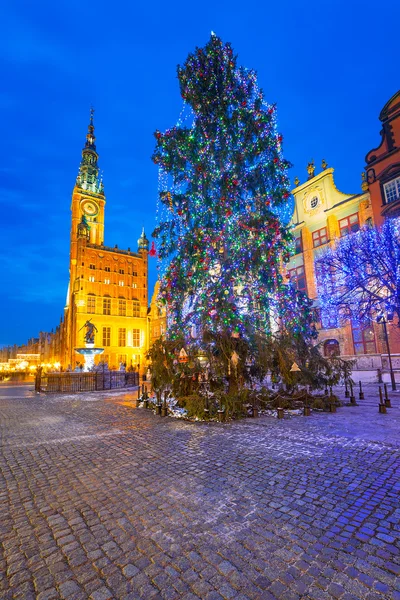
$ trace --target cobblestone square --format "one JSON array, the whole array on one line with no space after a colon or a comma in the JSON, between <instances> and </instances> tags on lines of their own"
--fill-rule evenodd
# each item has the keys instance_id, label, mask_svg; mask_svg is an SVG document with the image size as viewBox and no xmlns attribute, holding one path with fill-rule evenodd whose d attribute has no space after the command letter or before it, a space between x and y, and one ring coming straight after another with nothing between
<instances>
[{"instance_id":1,"label":"cobblestone square","mask_svg":"<svg viewBox=\"0 0 400 600\"><path fill-rule=\"evenodd\" d=\"M265 417L226 424L196 424L154 416L151 411L135 408L134 393L119 394L99 393L71 396L34 395L27 387L0 387L0 599L122 599L247 600L400 599L400 394L392 394L392 406L387 415L378 414L377 386L366 386L366 398L354 407L341 407L336 414L323 414L279 420Z\"/></svg>"}]
</instances>

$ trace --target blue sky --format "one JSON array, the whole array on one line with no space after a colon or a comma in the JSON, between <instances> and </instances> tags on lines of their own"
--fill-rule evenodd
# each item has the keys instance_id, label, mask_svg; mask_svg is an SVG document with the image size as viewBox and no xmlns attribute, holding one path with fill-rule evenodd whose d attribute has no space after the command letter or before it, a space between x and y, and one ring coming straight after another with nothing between
<instances>
[{"instance_id":1,"label":"blue sky","mask_svg":"<svg viewBox=\"0 0 400 600\"><path fill-rule=\"evenodd\" d=\"M154 145L153 132L175 125L182 106L175 69L195 47L205 45L212 29L225 41L231 42L241 64L256 70L267 101L277 103L279 128L284 137L284 156L294 164L289 176L306 180L306 164L312 157L319 168L322 157L335 169L336 184L343 193L358 193L365 154L380 143L378 114L385 103L400 87L398 37L399 5L393 3L388 17L373 0L300 1L243 3L238 1L162 2L54 0L14 1L0 5L0 61L2 65L0 92L0 261L2 289L0 296L0 345L22 342L56 326L63 311L68 279L70 202L88 122L90 104L94 104L97 144L107 197L105 231L105 244L135 247L143 224L149 235L154 228L157 193L157 169L150 159ZM150 265L150 284L155 283L155 260Z\"/></svg>"}]
</instances>

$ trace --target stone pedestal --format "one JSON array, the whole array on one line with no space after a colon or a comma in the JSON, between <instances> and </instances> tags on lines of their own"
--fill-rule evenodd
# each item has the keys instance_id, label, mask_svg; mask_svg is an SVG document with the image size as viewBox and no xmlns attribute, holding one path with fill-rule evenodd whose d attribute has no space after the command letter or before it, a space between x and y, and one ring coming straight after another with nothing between
<instances>
[{"instance_id":1,"label":"stone pedestal","mask_svg":"<svg viewBox=\"0 0 400 600\"><path fill-rule=\"evenodd\" d=\"M95 345L90 343L86 343L84 348L75 348L76 352L84 356L84 364L83 371L88 372L92 370L94 366L94 358L95 356L104 352L104 348L95 348Z\"/></svg>"}]
</instances>

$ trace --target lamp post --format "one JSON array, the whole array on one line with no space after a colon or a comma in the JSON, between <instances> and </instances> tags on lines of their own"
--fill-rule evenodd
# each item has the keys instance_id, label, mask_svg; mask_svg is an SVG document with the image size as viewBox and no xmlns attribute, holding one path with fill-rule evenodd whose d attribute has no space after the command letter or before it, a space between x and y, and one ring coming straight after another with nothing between
<instances>
[{"instance_id":1,"label":"lamp post","mask_svg":"<svg viewBox=\"0 0 400 600\"><path fill-rule=\"evenodd\" d=\"M383 326L384 336L386 344L389 362L392 390L395 391L396 389L396 384L395 377L393 369L392 360L390 350L389 339L387 329L387 322L392 321L393 319L393 313L386 313L382 312L382 313L378 315L377 320L376 318L377 323L381 323Z\"/></svg>"}]
</instances>

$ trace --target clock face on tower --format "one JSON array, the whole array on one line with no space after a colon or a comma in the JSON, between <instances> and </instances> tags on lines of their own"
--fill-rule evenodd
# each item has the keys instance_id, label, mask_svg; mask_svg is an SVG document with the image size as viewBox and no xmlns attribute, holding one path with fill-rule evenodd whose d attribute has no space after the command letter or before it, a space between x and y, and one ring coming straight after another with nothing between
<instances>
[{"instance_id":1,"label":"clock face on tower","mask_svg":"<svg viewBox=\"0 0 400 600\"><path fill-rule=\"evenodd\" d=\"M91 217L93 217L97 215L99 211L99 207L98 207L97 203L91 200L83 200L81 204L81 208L84 213L85 214Z\"/></svg>"}]
</instances>

